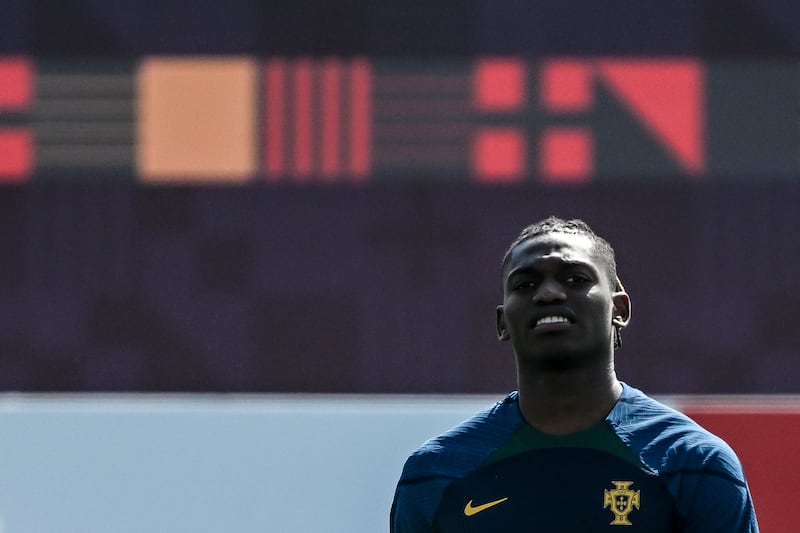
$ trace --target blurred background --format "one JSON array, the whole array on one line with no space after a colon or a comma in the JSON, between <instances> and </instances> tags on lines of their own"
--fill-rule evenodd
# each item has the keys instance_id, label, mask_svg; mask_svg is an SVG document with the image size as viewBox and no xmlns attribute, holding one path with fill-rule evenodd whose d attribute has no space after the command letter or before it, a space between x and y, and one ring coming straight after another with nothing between
<instances>
[{"instance_id":1,"label":"blurred background","mask_svg":"<svg viewBox=\"0 0 800 533\"><path fill-rule=\"evenodd\" d=\"M798 305L800 166L800 7L779 0L650 2L398 1L187 2L4 0L0 6L0 333L0 390L7 392L1 413L15 421L20 465L32 464L30 438L48 448L76 427L42 423L39 433L24 428L43 413L82 420L100 404L122 411L90 427L135 428L146 412L210 418L196 430L230 422L225 405L258 412L255 420L281 434L295 426L276 426L274 416L315 416L339 402L353 418L332 427L346 438L362 432L367 406L384 405L380 421L429 414L436 401L466 402L393 446L390 456L369 456L390 474L373 482L382 492L374 513L383 521L402 461L418 442L470 413L478 395L490 402L515 387L513 356L494 336L501 256L522 227L549 215L582 218L615 246L620 275L633 301L633 318L616 361L621 379L656 395L748 395L747 411L762 414L779 398L781 417L793 410L800 380ZM0 528L5 532L50 530L41 514L3 500L0 489ZM256 518L228 530L376 531L346 520L321 526L289 521L269 528ZM121 531L72 520L68 505L57 530ZM87 438L69 449L97 458ZM761 487L789 488L789 481L764 477ZM122 438L100 452L112 455L132 439ZM237 468L222 469L234 484L241 481ZM318 439L311 423L302 439ZM438 395L420 403L409 394ZM138 486L123 498L135 502ZM68 482L59 498L76 490ZM24 494L7 482L8 494ZM21 467L18 481L32 477Z\"/></svg>"}]
</instances>

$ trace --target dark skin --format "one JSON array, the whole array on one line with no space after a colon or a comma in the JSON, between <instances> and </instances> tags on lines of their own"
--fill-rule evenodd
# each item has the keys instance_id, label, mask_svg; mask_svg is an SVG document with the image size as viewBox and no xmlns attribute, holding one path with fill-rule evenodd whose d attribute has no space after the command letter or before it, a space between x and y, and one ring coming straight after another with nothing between
<instances>
[{"instance_id":1,"label":"dark skin","mask_svg":"<svg viewBox=\"0 0 800 533\"><path fill-rule=\"evenodd\" d=\"M500 341L510 341L516 355L520 408L524 419L532 426L546 433L560 435L574 433L593 426L603 421L621 395L622 388L614 369L613 329L625 327L630 319L630 299L626 292L617 291L608 267L596 250L592 239L582 234L554 232L529 239L519 244L512 252L503 280L503 304L497 307L497 330Z\"/></svg>"}]
</instances>

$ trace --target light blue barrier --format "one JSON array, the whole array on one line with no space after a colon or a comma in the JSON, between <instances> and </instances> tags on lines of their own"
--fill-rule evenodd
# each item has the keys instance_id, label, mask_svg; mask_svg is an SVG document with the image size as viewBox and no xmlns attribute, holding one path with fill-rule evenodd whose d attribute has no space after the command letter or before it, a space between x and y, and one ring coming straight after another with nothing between
<instances>
[{"instance_id":1,"label":"light blue barrier","mask_svg":"<svg viewBox=\"0 0 800 533\"><path fill-rule=\"evenodd\" d=\"M0 533L235 533L240 532L311 533L374 533L388 530L388 514L395 484L406 456L425 439L439 433L502 397L281 396L203 395L199 396L103 395L0 395Z\"/></svg>"}]
</instances>

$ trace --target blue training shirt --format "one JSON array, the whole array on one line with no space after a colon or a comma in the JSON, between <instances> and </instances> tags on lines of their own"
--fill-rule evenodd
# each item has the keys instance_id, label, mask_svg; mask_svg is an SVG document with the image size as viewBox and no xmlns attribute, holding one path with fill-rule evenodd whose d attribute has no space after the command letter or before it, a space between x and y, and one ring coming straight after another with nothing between
<instances>
[{"instance_id":1,"label":"blue training shirt","mask_svg":"<svg viewBox=\"0 0 800 533\"><path fill-rule=\"evenodd\" d=\"M427 441L407 459L396 492L389 520L392 533L546 532L551 533L626 531L712 533L756 533L758 528L751 497L739 460L730 446L682 414L623 384L623 393L604 423L571 435L557 436L541 433L522 420L517 392L440 436Z\"/></svg>"}]
</instances>

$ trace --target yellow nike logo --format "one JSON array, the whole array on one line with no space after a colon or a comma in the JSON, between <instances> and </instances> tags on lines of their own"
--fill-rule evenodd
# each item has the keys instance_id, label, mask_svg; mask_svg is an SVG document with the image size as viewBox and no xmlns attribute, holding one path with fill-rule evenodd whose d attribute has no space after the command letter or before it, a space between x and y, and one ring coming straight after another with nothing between
<instances>
[{"instance_id":1,"label":"yellow nike logo","mask_svg":"<svg viewBox=\"0 0 800 533\"><path fill-rule=\"evenodd\" d=\"M473 501L471 500L467 503L464 509L464 514L467 516L472 516L480 512L504 502L508 500L508 496L500 499L488 502L484 504L476 506L473 506Z\"/></svg>"}]
</instances>

